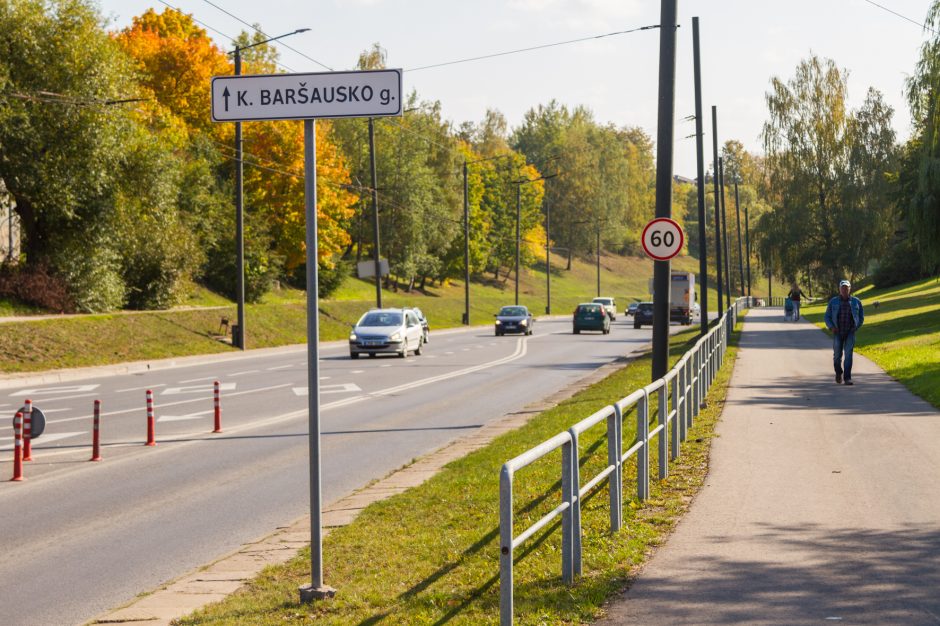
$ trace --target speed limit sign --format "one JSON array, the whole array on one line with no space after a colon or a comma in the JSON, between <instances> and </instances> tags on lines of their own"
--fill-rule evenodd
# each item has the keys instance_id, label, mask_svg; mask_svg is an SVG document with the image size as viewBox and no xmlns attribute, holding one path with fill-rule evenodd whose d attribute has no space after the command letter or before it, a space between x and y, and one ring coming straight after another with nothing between
<instances>
[{"instance_id":1,"label":"speed limit sign","mask_svg":"<svg viewBox=\"0 0 940 626\"><path fill-rule=\"evenodd\" d=\"M647 255L657 261L664 261L669 260L677 256L684 246L684 234L679 224L670 218L656 218L648 223L643 231L642 238L643 248Z\"/></svg>"}]
</instances>

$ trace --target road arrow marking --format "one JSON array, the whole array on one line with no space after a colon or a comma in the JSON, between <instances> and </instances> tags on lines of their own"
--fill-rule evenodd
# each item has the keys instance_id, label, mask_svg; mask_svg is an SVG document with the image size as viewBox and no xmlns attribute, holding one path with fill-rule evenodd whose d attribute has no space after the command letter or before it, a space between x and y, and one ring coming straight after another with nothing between
<instances>
[{"instance_id":1,"label":"road arrow marking","mask_svg":"<svg viewBox=\"0 0 940 626\"><path fill-rule=\"evenodd\" d=\"M190 414L177 416L169 415L162 415L157 418L157 422L163 422L186 421L198 419L213 412L214 408L210 410L208 410Z\"/></svg>"},{"instance_id":2,"label":"road arrow marking","mask_svg":"<svg viewBox=\"0 0 940 626\"><path fill-rule=\"evenodd\" d=\"M176 395L194 393L204 393L211 394L213 391L213 385L191 385L193 386L171 387L163 390L160 395ZM235 390L237 383L231 382L221 383L220 388L221 391L228 391Z\"/></svg>"},{"instance_id":3,"label":"road arrow marking","mask_svg":"<svg viewBox=\"0 0 940 626\"><path fill-rule=\"evenodd\" d=\"M8 394L11 396L41 396L53 394L57 394L78 393L91 391L99 387L99 384L90 384L86 385L75 385L69 386L26 389L21 390Z\"/></svg>"},{"instance_id":4,"label":"road arrow marking","mask_svg":"<svg viewBox=\"0 0 940 626\"><path fill-rule=\"evenodd\" d=\"M320 388L320 394L322 395L326 394L345 393L363 391L359 386L353 383L347 383L345 384L340 384L322 385ZM298 396L307 396L309 392L308 387L294 387L293 392Z\"/></svg>"}]
</instances>

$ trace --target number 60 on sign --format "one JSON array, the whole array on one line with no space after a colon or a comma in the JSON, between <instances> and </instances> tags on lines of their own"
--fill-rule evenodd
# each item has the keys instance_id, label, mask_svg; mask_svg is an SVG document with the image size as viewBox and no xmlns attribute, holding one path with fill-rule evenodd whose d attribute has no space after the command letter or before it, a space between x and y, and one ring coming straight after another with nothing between
<instances>
[{"instance_id":1,"label":"number 60 on sign","mask_svg":"<svg viewBox=\"0 0 940 626\"><path fill-rule=\"evenodd\" d=\"M648 223L643 231L642 240L643 248L647 255L655 260L662 261L670 260L679 254L684 244L684 233L678 223L668 218L656 218Z\"/></svg>"}]
</instances>

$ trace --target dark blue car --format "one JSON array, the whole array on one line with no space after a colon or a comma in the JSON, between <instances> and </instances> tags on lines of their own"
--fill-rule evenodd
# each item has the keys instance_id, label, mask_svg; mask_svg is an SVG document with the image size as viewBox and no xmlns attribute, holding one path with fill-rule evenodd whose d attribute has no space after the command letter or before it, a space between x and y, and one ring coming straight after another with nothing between
<instances>
[{"instance_id":1,"label":"dark blue car","mask_svg":"<svg viewBox=\"0 0 940 626\"><path fill-rule=\"evenodd\" d=\"M531 335L533 331L534 319L527 307L519 305L503 306L496 315L495 326L495 335L500 336L509 333L521 333L525 335Z\"/></svg>"}]
</instances>

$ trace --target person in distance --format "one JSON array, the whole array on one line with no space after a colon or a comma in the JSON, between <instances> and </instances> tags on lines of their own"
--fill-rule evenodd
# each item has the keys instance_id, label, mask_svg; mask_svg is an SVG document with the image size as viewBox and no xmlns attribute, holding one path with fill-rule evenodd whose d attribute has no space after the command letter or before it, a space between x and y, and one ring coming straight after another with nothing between
<instances>
[{"instance_id":1,"label":"person in distance","mask_svg":"<svg viewBox=\"0 0 940 626\"><path fill-rule=\"evenodd\" d=\"M864 315L862 303L858 298L850 295L851 283L847 280L842 280L839 285L839 294L829 301L825 314L825 325L833 334L833 362L837 384L853 385L852 378L852 363L856 332L864 322Z\"/></svg>"}]
</instances>

